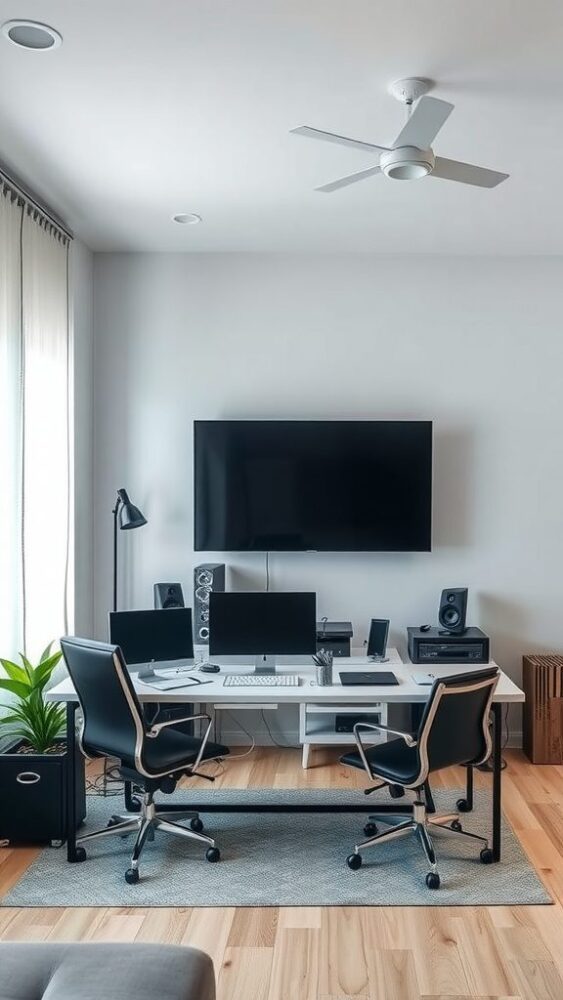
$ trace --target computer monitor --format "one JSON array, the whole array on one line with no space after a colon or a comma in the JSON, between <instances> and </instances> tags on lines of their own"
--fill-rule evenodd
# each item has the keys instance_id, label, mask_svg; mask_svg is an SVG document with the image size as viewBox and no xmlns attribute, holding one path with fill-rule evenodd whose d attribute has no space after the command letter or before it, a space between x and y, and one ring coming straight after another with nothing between
<instances>
[{"instance_id":1,"label":"computer monitor","mask_svg":"<svg viewBox=\"0 0 563 1000\"><path fill-rule=\"evenodd\" d=\"M210 596L209 618L210 630L209 655L251 655L255 657L255 671L261 673L271 673L275 671L275 655L310 654L316 653L316 594L312 592L219 592L211 591Z\"/></svg>"},{"instance_id":2,"label":"computer monitor","mask_svg":"<svg viewBox=\"0 0 563 1000\"><path fill-rule=\"evenodd\" d=\"M140 665L139 676L151 676L153 672L151 662L187 660L194 658L191 608L176 608L171 609L113 612L109 613L109 634L110 642L120 646L127 665Z\"/></svg>"}]
</instances>

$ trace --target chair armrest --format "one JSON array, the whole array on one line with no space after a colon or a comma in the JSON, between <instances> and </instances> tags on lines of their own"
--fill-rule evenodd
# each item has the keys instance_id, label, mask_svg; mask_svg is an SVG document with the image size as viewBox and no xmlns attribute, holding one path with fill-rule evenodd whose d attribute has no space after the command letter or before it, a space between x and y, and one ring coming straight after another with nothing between
<instances>
[{"instance_id":1,"label":"chair armrest","mask_svg":"<svg viewBox=\"0 0 563 1000\"><path fill-rule=\"evenodd\" d=\"M189 716L184 718L172 720L154 725L146 733L147 737L152 738L157 738L162 730L171 726L190 721L207 720L208 723L197 754L196 759L189 769L192 775L196 772L202 758L209 736L212 725L211 717L207 714L203 713Z\"/></svg>"},{"instance_id":2,"label":"chair armrest","mask_svg":"<svg viewBox=\"0 0 563 1000\"><path fill-rule=\"evenodd\" d=\"M414 747L418 744L412 733L410 733L394 729L384 724L376 723L359 722L354 725L354 733L356 737L360 728L378 730L403 738L409 747Z\"/></svg>"},{"instance_id":3,"label":"chair armrest","mask_svg":"<svg viewBox=\"0 0 563 1000\"><path fill-rule=\"evenodd\" d=\"M203 720L204 719L210 722L210 716L207 714L196 714L185 717L170 720L152 725L146 732L146 736L150 738L157 738L161 731L166 728L191 721Z\"/></svg>"},{"instance_id":4,"label":"chair armrest","mask_svg":"<svg viewBox=\"0 0 563 1000\"><path fill-rule=\"evenodd\" d=\"M417 745L417 741L413 738L412 734L393 729L383 724L375 723L360 722L355 724L353 728L355 741L365 770L370 780L374 777L372 772L365 751L365 747L360 736L360 729L369 730L375 730L389 733L403 738L409 747L413 747Z\"/></svg>"}]
</instances>

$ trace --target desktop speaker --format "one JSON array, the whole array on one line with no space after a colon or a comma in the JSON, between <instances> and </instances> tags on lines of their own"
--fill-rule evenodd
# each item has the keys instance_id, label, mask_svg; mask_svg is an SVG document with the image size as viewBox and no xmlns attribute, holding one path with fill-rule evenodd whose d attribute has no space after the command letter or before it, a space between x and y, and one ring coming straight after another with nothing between
<instances>
[{"instance_id":1,"label":"desktop speaker","mask_svg":"<svg viewBox=\"0 0 563 1000\"><path fill-rule=\"evenodd\" d=\"M439 623L445 631L451 634L463 634L466 630L466 615L468 592L468 588L452 588L442 591L438 617Z\"/></svg>"},{"instance_id":2,"label":"desktop speaker","mask_svg":"<svg viewBox=\"0 0 563 1000\"><path fill-rule=\"evenodd\" d=\"M209 603L211 591L225 591L225 564L207 563L196 567L194 571L194 643L209 645Z\"/></svg>"},{"instance_id":3,"label":"desktop speaker","mask_svg":"<svg viewBox=\"0 0 563 1000\"><path fill-rule=\"evenodd\" d=\"M155 609L160 609L183 608L185 607L181 584L179 583L154 583L154 605Z\"/></svg>"}]
</instances>

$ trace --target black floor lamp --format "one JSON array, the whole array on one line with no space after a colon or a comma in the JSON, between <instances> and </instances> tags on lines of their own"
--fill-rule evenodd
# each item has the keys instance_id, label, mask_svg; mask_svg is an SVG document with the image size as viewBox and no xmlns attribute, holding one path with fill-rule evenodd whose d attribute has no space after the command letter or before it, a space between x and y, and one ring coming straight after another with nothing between
<instances>
[{"instance_id":1,"label":"black floor lamp","mask_svg":"<svg viewBox=\"0 0 563 1000\"><path fill-rule=\"evenodd\" d=\"M138 508L132 504L125 489L118 489L116 504L112 511L114 519L113 538L113 611L117 611L117 536L118 518L120 529L125 530L133 529L145 525L147 520Z\"/></svg>"}]
</instances>

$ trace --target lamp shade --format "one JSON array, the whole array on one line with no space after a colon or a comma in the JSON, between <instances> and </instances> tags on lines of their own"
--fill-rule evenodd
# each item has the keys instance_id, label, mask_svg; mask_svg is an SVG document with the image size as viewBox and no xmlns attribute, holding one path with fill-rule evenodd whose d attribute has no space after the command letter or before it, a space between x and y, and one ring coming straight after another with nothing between
<instances>
[{"instance_id":1,"label":"lamp shade","mask_svg":"<svg viewBox=\"0 0 563 1000\"><path fill-rule=\"evenodd\" d=\"M121 505L119 509L119 522L121 530L127 530L137 528L146 524L147 520L139 509L131 503L126 490L120 488L117 492Z\"/></svg>"}]
</instances>

